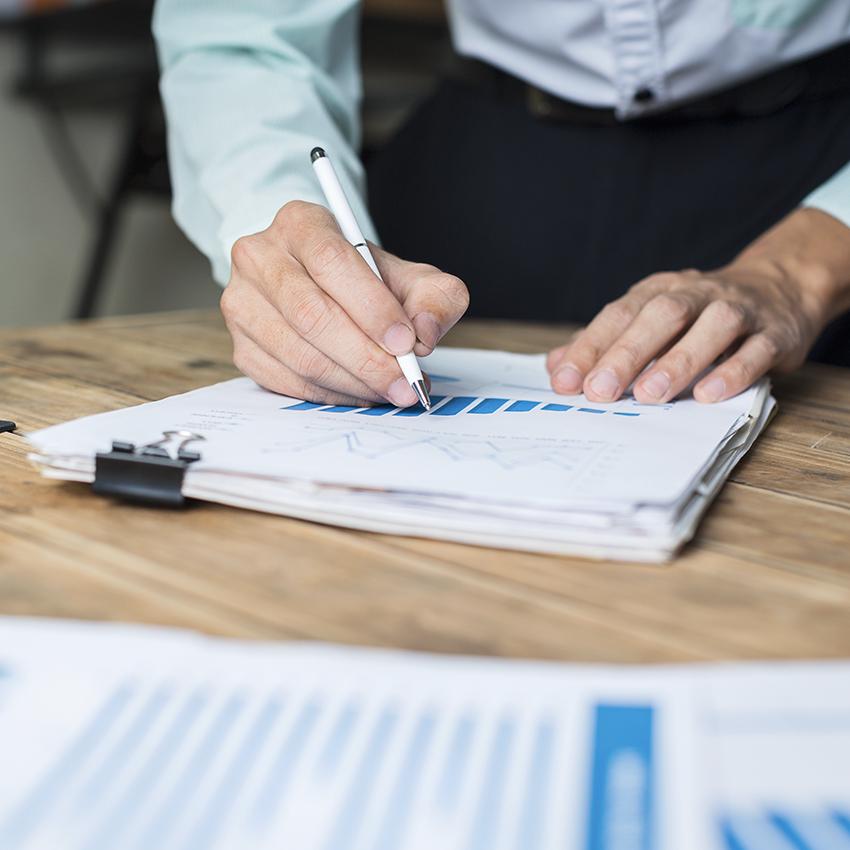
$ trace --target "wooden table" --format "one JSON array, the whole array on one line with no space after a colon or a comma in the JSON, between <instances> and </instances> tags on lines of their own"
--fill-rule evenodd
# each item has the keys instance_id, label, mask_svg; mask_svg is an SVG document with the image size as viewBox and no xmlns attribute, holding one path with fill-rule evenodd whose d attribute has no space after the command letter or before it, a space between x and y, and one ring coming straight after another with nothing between
<instances>
[{"instance_id":1,"label":"wooden table","mask_svg":"<svg viewBox=\"0 0 850 850\"><path fill-rule=\"evenodd\" d=\"M717 659L850 656L850 372L809 366L777 384L780 414L723 491L702 526L697 539L672 566L650 567L498 551L350 531L208 504L179 513L119 505L92 495L87 486L42 480L26 459L27 445L21 433L0 436L0 613L125 620L178 625L231 636L309 639L453 652L617 662ZM233 376L228 338L217 315L195 312L125 318L0 333L0 418L15 419L23 433L72 418L169 395ZM564 337L557 328L465 322L451 342L484 347L490 342L519 351L541 350Z\"/></svg>"}]
</instances>

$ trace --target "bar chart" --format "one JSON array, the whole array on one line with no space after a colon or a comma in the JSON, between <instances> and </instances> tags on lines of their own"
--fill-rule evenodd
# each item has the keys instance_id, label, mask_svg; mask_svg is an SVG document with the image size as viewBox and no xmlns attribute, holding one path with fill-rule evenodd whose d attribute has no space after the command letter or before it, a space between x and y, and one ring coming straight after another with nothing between
<instances>
[{"instance_id":1,"label":"bar chart","mask_svg":"<svg viewBox=\"0 0 850 850\"><path fill-rule=\"evenodd\" d=\"M48 847L57 834L66 850L146 850L153 847L195 850L294 846L307 850L396 850L418 846L415 835L431 830L446 850L540 850L568 846L583 850L608 850L607 836L617 827L625 805L632 814L627 825L636 847L654 848L652 833L657 817L652 789L656 781L653 706L593 703L584 706L592 744L585 758L573 750L568 729L578 716L549 705L527 713L506 697L454 706L393 694L384 700L370 700L352 692L325 693L288 687L230 687L197 681L184 688L171 681L118 681L96 701L39 780L0 821L0 846L14 850ZM592 790L570 815L563 806L564 784L559 765L574 764L579 783Z\"/></svg>"},{"instance_id":2,"label":"bar chart","mask_svg":"<svg viewBox=\"0 0 850 850\"><path fill-rule=\"evenodd\" d=\"M488 397L433 395L432 400L432 410L426 411L420 404L404 409L389 404L365 408L339 405L327 405L306 401L284 406L281 410L296 412L313 411L332 414L354 414L372 417L393 416L410 418L428 415L440 417L451 417L463 415L493 415L499 413L522 414L534 413L539 414L566 413L601 416L609 415L629 419L639 418L642 414L638 412L607 409L561 403L551 403L535 400Z\"/></svg>"}]
</instances>

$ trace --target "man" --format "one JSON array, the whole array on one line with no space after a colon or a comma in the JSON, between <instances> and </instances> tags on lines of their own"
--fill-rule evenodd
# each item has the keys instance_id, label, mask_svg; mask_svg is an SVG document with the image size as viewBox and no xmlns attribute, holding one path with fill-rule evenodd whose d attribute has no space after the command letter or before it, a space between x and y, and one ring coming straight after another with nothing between
<instances>
[{"instance_id":1,"label":"man","mask_svg":"<svg viewBox=\"0 0 850 850\"><path fill-rule=\"evenodd\" d=\"M696 399L711 403L737 394L768 370L799 366L824 328L850 307L850 3L836 0L449 0L456 50L469 60L370 166L370 204L358 155L358 87L357 0L159 0L154 25L162 59L177 221L211 259L218 280L230 279L221 301L240 369L270 390L327 403L416 402L392 355L430 352L468 308L467 280L477 315L591 321L585 330L547 358L554 390L603 402L616 400L630 385L641 403L663 403L693 384ZM388 288L379 285L325 210L308 159L314 144L333 154L359 217L366 224L371 210L385 249L374 251ZM832 356L845 338L833 327Z\"/></svg>"}]
</instances>

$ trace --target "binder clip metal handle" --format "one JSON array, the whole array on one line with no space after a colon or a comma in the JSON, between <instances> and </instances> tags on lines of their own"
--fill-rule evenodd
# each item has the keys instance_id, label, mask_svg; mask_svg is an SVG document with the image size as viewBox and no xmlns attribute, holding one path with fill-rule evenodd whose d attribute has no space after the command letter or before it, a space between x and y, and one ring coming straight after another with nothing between
<instances>
[{"instance_id":1,"label":"binder clip metal handle","mask_svg":"<svg viewBox=\"0 0 850 850\"><path fill-rule=\"evenodd\" d=\"M111 451L97 454L95 460L95 476L92 488L95 493L139 503L169 507L183 507L187 503L182 491L185 474L190 465L201 459L200 453L187 449L188 444L197 441L204 441L204 437L189 431L164 431L161 439L140 447L128 442L113 441Z\"/></svg>"}]
</instances>

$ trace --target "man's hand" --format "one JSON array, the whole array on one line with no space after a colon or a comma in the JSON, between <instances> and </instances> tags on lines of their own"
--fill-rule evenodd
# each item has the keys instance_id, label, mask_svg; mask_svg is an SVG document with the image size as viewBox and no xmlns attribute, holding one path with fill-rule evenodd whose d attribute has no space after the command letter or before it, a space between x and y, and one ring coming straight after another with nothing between
<instances>
[{"instance_id":1,"label":"man's hand","mask_svg":"<svg viewBox=\"0 0 850 850\"><path fill-rule=\"evenodd\" d=\"M412 351L421 356L427 355L465 312L469 300L466 287L459 279L426 265L410 263L370 246L387 286L378 281L356 250L342 236L333 217L325 208L304 202L287 203L266 231L239 239L233 247L231 279L221 298L221 309L233 340L235 364L242 372L266 388L290 396L323 403L362 405L388 400L401 407L417 402L394 357Z\"/></svg>"},{"instance_id":2,"label":"man's hand","mask_svg":"<svg viewBox=\"0 0 850 850\"><path fill-rule=\"evenodd\" d=\"M584 393L592 401L609 402L618 399L634 381L634 397L641 403L664 403L683 391L720 358L725 358L694 385L694 397L701 402L717 402L739 394L769 370L791 370L801 364L823 326L850 306L850 229L832 217L814 209L800 209L776 226L728 266L713 272L686 271L653 275L632 287L626 295L606 306L593 321L568 344L550 352L547 363L554 391L566 394Z\"/></svg>"}]
</instances>

